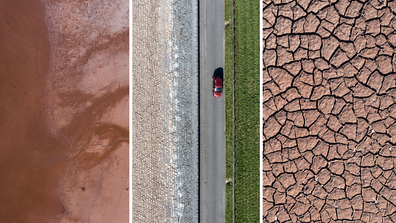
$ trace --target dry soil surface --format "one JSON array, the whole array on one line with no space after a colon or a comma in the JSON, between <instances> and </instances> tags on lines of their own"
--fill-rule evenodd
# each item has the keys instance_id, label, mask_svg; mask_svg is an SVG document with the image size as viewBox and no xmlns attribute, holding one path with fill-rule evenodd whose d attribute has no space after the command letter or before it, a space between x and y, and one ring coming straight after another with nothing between
<instances>
[{"instance_id":1,"label":"dry soil surface","mask_svg":"<svg viewBox=\"0 0 396 223\"><path fill-rule=\"evenodd\" d=\"M128 222L128 161L128 29L128 1L62 1L0 0L0 45L2 50L0 73L0 142L1 148L0 165L2 176L0 183L0 198L1 202L0 215L2 222Z\"/></svg>"},{"instance_id":2,"label":"dry soil surface","mask_svg":"<svg viewBox=\"0 0 396 223\"><path fill-rule=\"evenodd\" d=\"M265 222L396 222L396 144L396 85L395 81L396 63L396 1L371 0L367 1L332 0L328 1L290 0L264 0L263 19L264 48L263 53L263 120L264 161L263 168L263 218Z\"/></svg>"}]
</instances>

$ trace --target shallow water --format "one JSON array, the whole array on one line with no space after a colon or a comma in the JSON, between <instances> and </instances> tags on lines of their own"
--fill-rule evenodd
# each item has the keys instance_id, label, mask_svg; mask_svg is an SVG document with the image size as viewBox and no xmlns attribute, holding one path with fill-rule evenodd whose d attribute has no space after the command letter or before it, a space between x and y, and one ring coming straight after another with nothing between
<instances>
[{"instance_id":1,"label":"shallow water","mask_svg":"<svg viewBox=\"0 0 396 223\"><path fill-rule=\"evenodd\" d=\"M45 218L54 216L63 212L63 206L55 194L57 175L65 163L59 160L64 145L52 136L47 126L46 119L46 105L43 99L45 92L45 85L49 62L50 47L45 19L45 7L39 0L0 0L0 108L0 200L1 204L0 213L1 222L42 222Z\"/></svg>"}]
</instances>

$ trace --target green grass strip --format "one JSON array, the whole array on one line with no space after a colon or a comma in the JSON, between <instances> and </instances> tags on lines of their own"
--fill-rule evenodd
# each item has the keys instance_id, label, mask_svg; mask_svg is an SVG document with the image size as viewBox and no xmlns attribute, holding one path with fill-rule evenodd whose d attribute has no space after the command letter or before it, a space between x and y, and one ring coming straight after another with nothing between
<instances>
[{"instance_id":1,"label":"green grass strip","mask_svg":"<svg viewBox=\"0 0 396 223\"><path fill-rule=\"evenodd\" d=\"M231 0L225 0L225 23L230 23L225 26L225 66L224 70L225 74L225 92L226 114L226 173L226 179L232 181L233 173L232 174L233 168L233 159L232 136L232 78L232 35L231 12Z\"/></svg>"},{"instance_id":2,"label":"green grass strip","mask_svg":"<svg viewBox=\"0 0 396 223\"><path fill-rule=\"evenodd\" d=\"M226 122L226 178L227 182L225 190L226 198L226 204L225 217L226 223L232 223L233 217L233 206L232 202L233 196L232 192L233 190L232 184L233 172L233 160L232 123L233 120L232 117L232 61L232 0L225 0L225 65L224 71L225 79L225 106L226 112L225 114Z\"/></svg>"},{"instance_id":3,"label":"green grass strip","mask_svg":"<svg viewBox=\"0 0 396 223\"><path fill-rule=\"evenodd\" d=\"M260 65L259 61L260 55L259 32L260 2L256 0L246 0L242 1L235 1L235 82L235 109L236 159L235 192L235 212L236 222L259 222L260 205L259 192L260 178L259 173L260 163L259 144L260 136L259 132L260 100Z\"/></svg>"},{"instance_id":4,"label":"green grass strip","mask_svg":"<svg viewBox=\"0 0 396 223\"><path fill-rule=\"evenodd\" d=\"M232 208L233 208L232 203L232 193L233 189L232 187L232 183L228 184L226 184L226 207L225 222L227 223L231 223L233 222L232 215L233 215Z\"/></svg>"}]
</instances>

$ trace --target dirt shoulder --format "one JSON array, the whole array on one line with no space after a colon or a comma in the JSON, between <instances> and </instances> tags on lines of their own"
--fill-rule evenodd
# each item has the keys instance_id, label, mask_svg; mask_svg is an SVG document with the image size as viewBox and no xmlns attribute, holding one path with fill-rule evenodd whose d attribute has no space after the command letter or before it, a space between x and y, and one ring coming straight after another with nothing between
<instances>
[{"instance_id":1,"label":"dirt shoulder","mask_svg":"<svg viewBox=\"0 0 396 223\"><path fill-rule=\"evenodd\" d=\"M263 176L263 222L306 222L310 221L325 222L335 221L392 222L396 220L396 206L392 200L396 194L394 165L396 160L396 151L394 147L396 134L396 80L395 70L396 57L395 53L396 39L396 5L394 1L381 2L373 0L362 3L357 1L297 1L273 1L264 1L263 22L264 47L263 52L263 115L264 125L262 134L264 143Z\"/></svg>"}]
</instances>

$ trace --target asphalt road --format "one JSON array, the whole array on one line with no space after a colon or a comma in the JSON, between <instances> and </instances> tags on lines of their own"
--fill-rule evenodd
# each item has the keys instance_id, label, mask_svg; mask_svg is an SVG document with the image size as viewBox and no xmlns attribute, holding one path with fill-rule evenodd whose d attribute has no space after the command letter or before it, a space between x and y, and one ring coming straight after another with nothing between
<instances>
[{"instance_id":1,"label":"asphalt road","mask_svg":"<svg viewBox=\"0 0 396 223\"><path fill-rule=\"evenodd\" d=\"M221 223L225 222L225 109L224 92L222 98L214 98L212 94L212 78L216 69L224 67L224 0L201 0L199 3L199 20L200 42L199 46L200 54L200 150L200 222L215 223L219 222Z\"/></svg>"}]
</instances>

